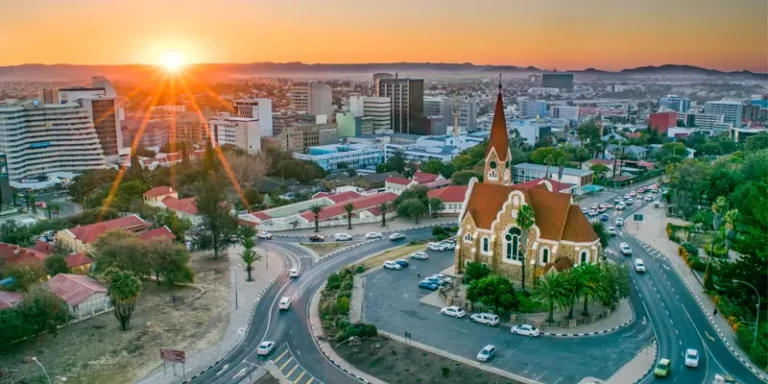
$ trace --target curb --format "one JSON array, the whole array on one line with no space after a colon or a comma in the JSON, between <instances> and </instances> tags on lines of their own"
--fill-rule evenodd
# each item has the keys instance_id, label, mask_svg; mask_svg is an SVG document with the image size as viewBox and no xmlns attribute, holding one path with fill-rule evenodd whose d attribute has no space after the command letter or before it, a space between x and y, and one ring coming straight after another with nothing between
<instances>
[{"instance_id":1,"label":"curb","mask_svg":"<svg viewBox=\"0 0 768 384\"><path fill-rule=\"evenodd\" d=\"M541 332L541 335L545 336L558 337L576 337L591 336L613 332L619 329L627 326L634 322L635 318L636 318L634 309L631 303L628 299L627 304L629 305L632 315L630 319L623 323L610 329L592 332L582 333L557 333Z\"/></svg>"},{"instance_id":2,"label":"curb","mask_svg":"<svg viewBox=\"0 0 768 384\"><path fill-rule=\"evenodd\" d=\"M768 380L768 377L766 377L759 371L732 346L730 342L726 339L724 334L720 328L716 323L714 318L704 306L702 302L694 292L693 289L687 281L682 277L682 273L675 262L672 261L669 256L632 234L627 235L631 237L647 251L653 250L655 251L669 261L680 279L686 287L691 295L695 300L715 330L721 340L734 356L747 368L762 380L764 381Z\"/></svg>"},{"instance_id":3,"label":"curb","mask_svg":"<svg viewBox=\"0 0 768 384\"><path fill-rule=\"evenodd\" d=\"M637 384L645 380L649 375L653 371L657 361L659 360L659 348L658 344L656 340L653 340L652 344L654 344L656 348L656 352L654 356L654 362L650 367L643 375L640 379L635 380L632 384Z\"/></svg>"},{"instance_id":4,"label":"curb","mask_svg":"<svg viewBox=\"0 0 768 384\"><path fill-rule=\"evenodd\" d=\"M449 222L445 222L443 223L427 224L393 230L381 231L380 234L389 234L399 232L429 228L439 226L443 226L452 225L455 223ZM292 235L288 235L278 234L272 233L273 237L284 238L305 238L308 236ZM290 231L289 229L285 231Z\"/></svg>"}]
</instances>

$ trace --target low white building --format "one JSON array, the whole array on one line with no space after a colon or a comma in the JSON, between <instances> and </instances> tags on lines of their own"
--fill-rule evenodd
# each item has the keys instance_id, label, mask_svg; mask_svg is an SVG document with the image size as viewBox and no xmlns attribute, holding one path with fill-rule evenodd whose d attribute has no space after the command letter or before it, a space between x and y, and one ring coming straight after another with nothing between
<instances>
[{"instance_id":1,"label":"low white building","mask_svg":"<svg viewBox=\"0 0 768 384\"><path fill-rule=\"evenodd\" d=\"M214 147L228 144L247 151L249 153L254 154L259 152L261 148L261 131L259 119L255 117L235 117L228 113L220 113L209 119L210 136L213 140Z\"/></svg>"},{"instance_id":2,"label":"low white building","mask_svg":"<svg viewBox=\"0 0 768 384\"><path fill-rule=\"evenodd\" d=\"M107 288L94 279L86 275L64 274L58 274L49 280L46 284L48 289L67 303L70 312L73 317L75 322L89 318L113 309L108 294Z\"/></svg>"},{"instance_id":3,"label":"low white building","mask_svg":"<svg viewBox=\"0 0 768 384\"><path fill-rule=\"evenodd\" d=\"M589 186L593 185L594 173L590 170L585 170L569 168L564 168L562 178L558 178L559 167L528 163L513 165L513 182L516 184L524 183L539 179L549 179L577 186L573 190L573 195L580 195L591 190Z\"/></svg>"}]
</instances>

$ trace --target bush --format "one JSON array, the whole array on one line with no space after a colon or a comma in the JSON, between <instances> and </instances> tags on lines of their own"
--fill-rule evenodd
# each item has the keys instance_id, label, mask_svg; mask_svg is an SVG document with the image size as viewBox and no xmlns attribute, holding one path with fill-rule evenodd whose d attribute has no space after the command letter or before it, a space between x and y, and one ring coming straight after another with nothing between
<instances>
[{"instance_id":1,"label":"bush","mask_svg":"<svg viewBox=\"0 0 768 384\"><path fill-rule=\"evenodd\" d=\"M436 236L435 237L442 235L446 235L446 233L445 229L441 226L437 226L432 229L432 236Z\"/></svg>"},{"instance_id":2,"label":"bush","mask_svg":"<svg viewBox=\"0 0 768 384\"><path fill-rule=\"evenodd\" d=\"M465 284L469 284L472 281L482 279L490 274L490 270L488 266L482 263L471 262L467 264L463 281Z\"/></svg>"},{"instance_id":3,"label":"bush","mask_svg":"<svg viewBox=\"0 0 768 384\"><path fill-rule=\"evenodd\" d=\"M544 304L534 300L529 297L521 292L517 292L517 297L519 304L517 311L521 313L537 313L546 311Z\"/></svg>"},{"instance_id":4,"label":"bush","mask_svg":"<svg viewBox=\"0 0 768 384\"><path fill-rule=\"evenodd\" d=\"M350 299L346 297L338 297L336 303L335 310L337 314L345 316L349 314L350 308Z\"/></svg>"},{"instance_id":5,"label":"bush","mask_svg":"<svg viewBox=\"0 0 768 384\"><path fill-rule=\"evenodd\" d=\"M681 246L683 247L690 257L691 256L698 257L699 255L699 249L695 245L688 242L684 242Z\"/></svg>"},{"instance_id":6,"label":"bush","mask_svg":"<svg viewBox=\"0 0 768 384\"><path fill-rule=\"evenodd\" d=\"M441 367L441 373L443 377L448 377L450 373L450 368L446 367Z\"/></svg>"},{"instance_id":7,"label":"bush","mask_svg":"<svg viewBox=\"0 0 768 384\"><path fill-rule=\"evenodd\" d=\"M355 268L355 272L356 274L360 274L366 271L364 265L357 265Z\"/></svg>"},{"instance_id":8,"label":"bush","mask_svg":"<svg viewBox=\"0 0 768 384\"><path fill-rule=\"evenodd\" d=\"M706 263L699 257L690 257L688 261L688 265L694 270L696 271L703 272L706 270Z\"/></svg>"}]
</instances>

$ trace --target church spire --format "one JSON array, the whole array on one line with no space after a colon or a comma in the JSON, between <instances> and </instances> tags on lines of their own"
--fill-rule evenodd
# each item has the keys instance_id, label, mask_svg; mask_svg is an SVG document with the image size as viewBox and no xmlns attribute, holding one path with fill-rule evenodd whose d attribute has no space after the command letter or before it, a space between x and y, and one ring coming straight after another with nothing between
<instances>
[{"instance_id":1,"label":"church spire","mask_svg":"<svg viewBox=\"0 0 768 384\"><path fill-rule=\"evenodd\" d=\"M509 157L508 135L504 111L504 105L502 95L502 91L501 74L499 80L499 87L491 130L486 153L486 161L484 175L484 183L510 185L511 181Z\"/></svg>"}]
</instances>

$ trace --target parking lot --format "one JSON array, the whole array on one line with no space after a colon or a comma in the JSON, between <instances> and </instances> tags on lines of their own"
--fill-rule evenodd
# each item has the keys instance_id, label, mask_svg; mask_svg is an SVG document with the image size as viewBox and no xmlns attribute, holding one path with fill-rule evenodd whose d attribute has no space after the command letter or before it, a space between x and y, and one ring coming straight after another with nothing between
<instances>
[{"instance_id":1,"label":"parking lot","mask_svg":"<svg viewBox=\"0 0 768 384\"><path fill-rule=\"evenodd\" d=\"M487 364L545 383L574 383L587 376L605 379L631 359L648 343L652 332L647 328L639 330L631 326L606 335L579 338L525 337L512 335L507 327L490 327L471 323L468 317L458 319L441 315L439 308L421 303L420 299L431 292L417 288L417 284L422 278L440 272L454 263L454 251L437 252L428 251L429 259L424 261L408 259L410 267L399 270L377 270L366 275L363 282L364 290L363 320L376 325L381 330L399 335L409 332L414 340L473 360L481 348L488 344L496 345L498 351L496 357Z\"/></svg>"}]
</instances>

